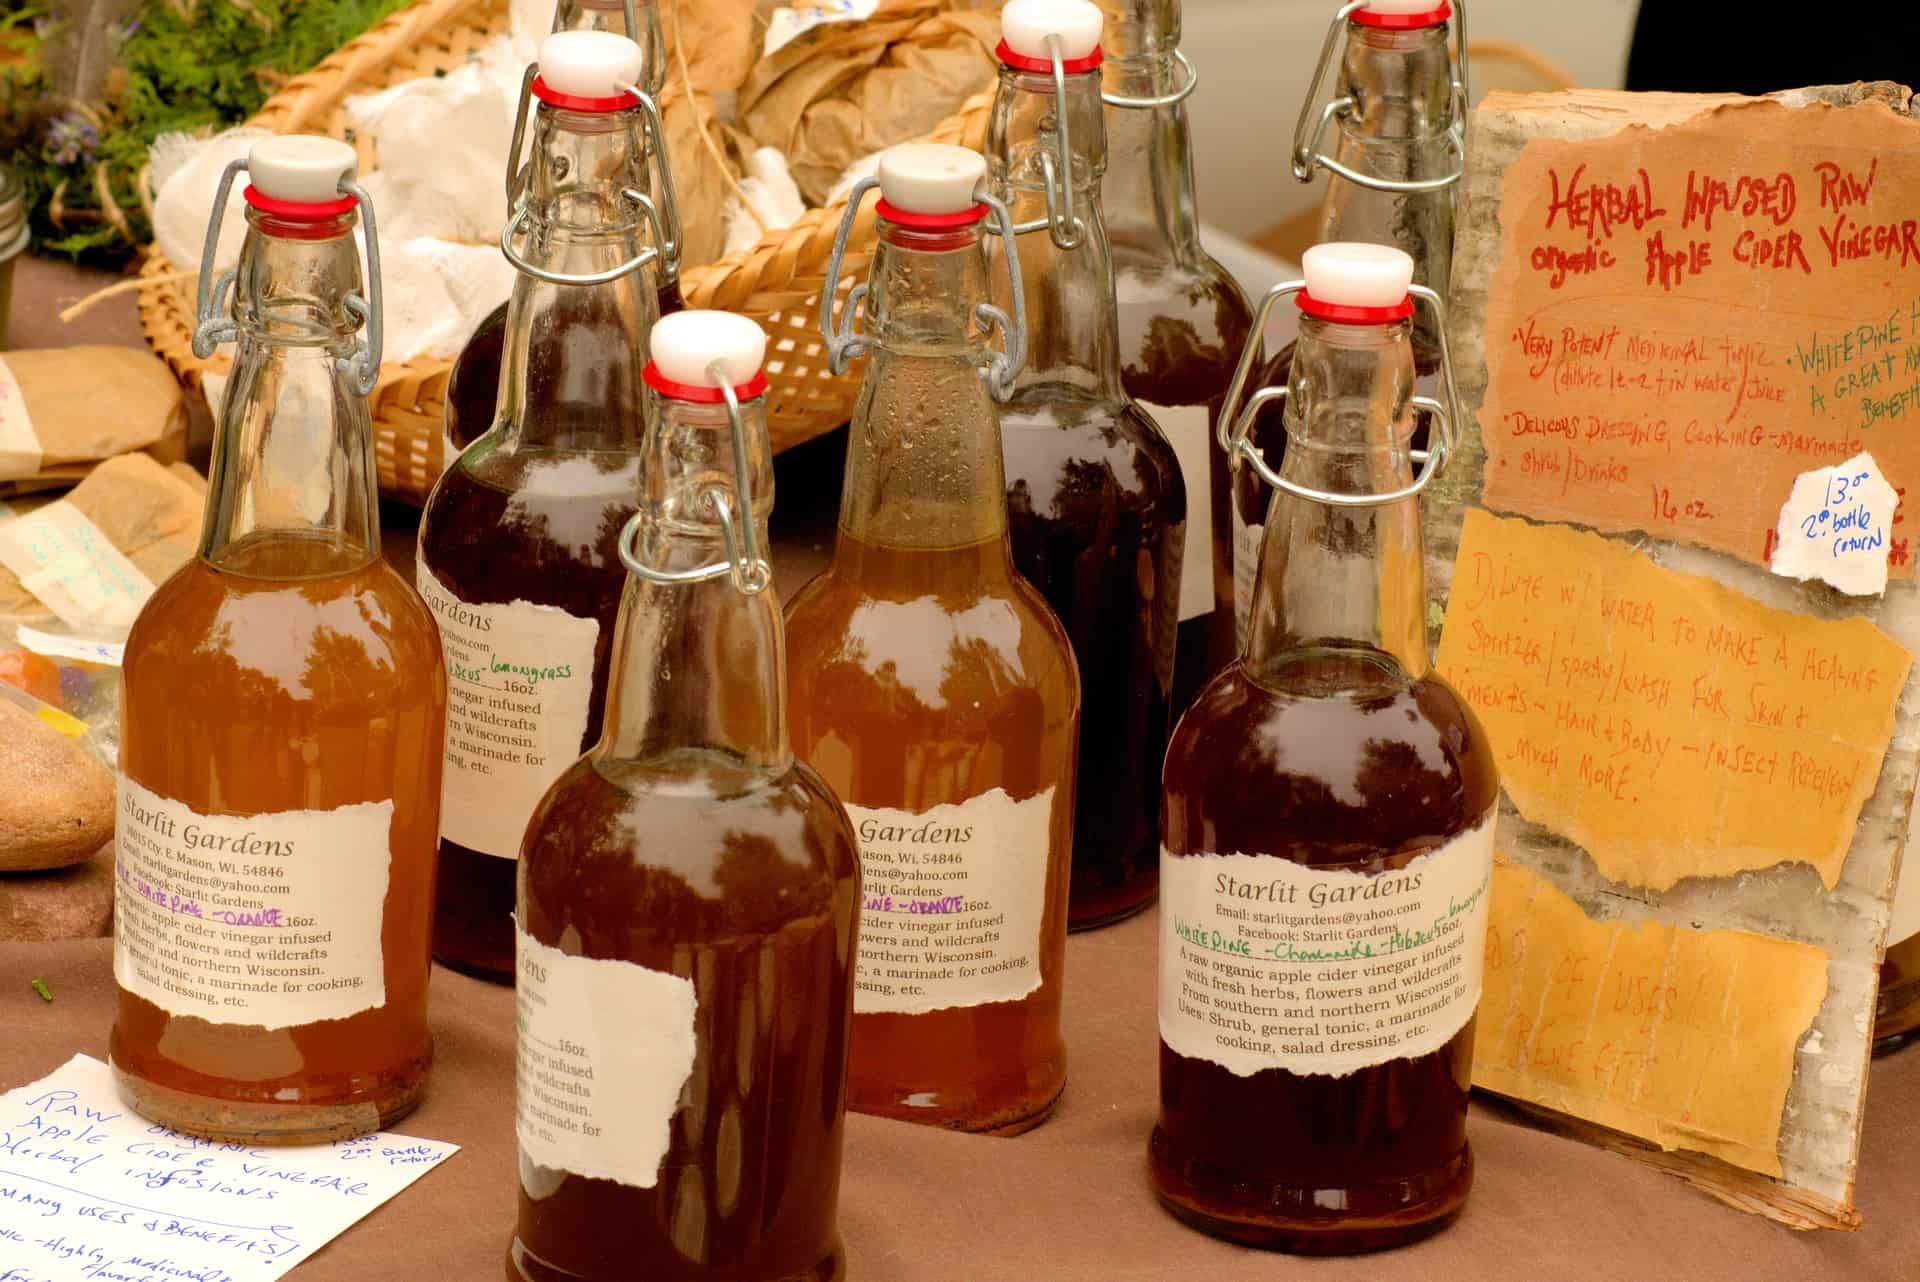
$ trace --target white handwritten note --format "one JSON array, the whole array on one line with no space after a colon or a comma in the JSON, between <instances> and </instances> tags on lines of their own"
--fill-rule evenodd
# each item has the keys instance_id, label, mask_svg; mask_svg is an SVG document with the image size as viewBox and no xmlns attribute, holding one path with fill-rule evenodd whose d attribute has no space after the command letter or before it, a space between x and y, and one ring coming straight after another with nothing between
<instances>
[{"instance_id":1,"label":"white handwritten note","mask_svg":"<svg viewBox=\"0 0 1920 1282\"><path fill-rule=\"evenodd\" d=\"M129 628L156 586L80 509L64 499L0 526L0 563L15 574L23 586L72 628L87 631L102 629L123 631Z\"/></svg>"},{"instance_id":2,"label":"white handwritten note","mask_svg":"<svg viewBox=\"0 0 1920 1282\"><path fill-rule=\"evenodd\" d=\"M107 1065L78 1054L48 1077L0 1096L0 1282L96 1282L100 1279L190 1279L194 1282L272 1282L457 1150L455 1145L386 1133L331 1144L288 1148L252 1147L187 1138L145 1121L119 1104Z\"/></svg>"},{"instance_id":3,"label":"white handwritten note","mask_svg":"<svg viewBox=\"0 0 1920 1282\"><path fill-rule=\"evenodd\" d=\"M1880 595L1886 591L1891 530L1899 497L1870 454L1863 451L1839 464L1802 472L1796 479L1777 523L1777 545L1768 566L1773 573L1802 580L1817 578L1852 596Z\"/></svg>"}]
</instances>

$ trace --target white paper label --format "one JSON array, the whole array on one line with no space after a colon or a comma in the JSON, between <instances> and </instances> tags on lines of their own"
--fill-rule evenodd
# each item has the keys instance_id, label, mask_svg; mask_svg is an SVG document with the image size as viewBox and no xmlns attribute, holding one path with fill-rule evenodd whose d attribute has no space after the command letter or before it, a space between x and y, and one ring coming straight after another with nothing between
<instances>
[{"instance_id":1,"label":"white paper label","mask_svg":"<svg viewBox=\"0 0 1920 1282\"><path fill-rule=\"evenodd\" d=\"M120 631L129 628L156 586L74 504L61 499L0 526L0 562L20 579L22 586L70 626L82 630L102 629Z\"/></svg>"},{"instance_id":2,"label":"white paper label","mask_svg":"<svg viewBox=\"0 0 1920 1282\"><path fill-rule=\"evenodd\" d=\"M523 600L505 604L465 604L444 587L422 561L417 566L417 587L438 621L448 673L449 702L440 835L454 843L497 857L516 858L530 816L552 782L581 756L589 712L598 621Z\"/></svg>"},{"instance_id":3,"label":"white paper label","mask_svg":"<svg viewBox=\"0 0 1920 1282\"><path fill-rule=\"evenodd\" d=\"M695 1063L697 998L693 984L685 978L626 962L569 955L539 942L517 926L517 1135L522 1156L538 1166L641 1188L654 1188L671 1139L671 1123Z\"/></svg>"},{"instance_id":4,"label":"white paper label","mask_svg":"<svg viewBox=\"0 0 1920 1282\"><path fill-rule=\"evenodd\" d=\"M34 431L22 391L4 360L0 358L0 481L23 479L35 476L40 472L43 458L41 445Z\"/></svg>"},{"instance_id":5,"label":"white paper label","mask_svg":"<svg viewBox=\"0 0 1920 1282\"><path fill-rule=\"evenodd\" d=\"M1862 452L1837 465L1801 472L1781 509L1776 530L1777 543L1769 567L1773 573L1801 580L1819 579L1852 596L1879 596L1886 590L1891 525L1899 497L1869 453Z\"/></svg>"},{"instance_id":6,"label":"white paper label","mask_svg":"<svg viewBox=\"0 0 1920 1282\"><path fill-rule=\"evenodd\" d=\"M121 1102L108 1064L77 1054L52 1074L0 1095L0 1282L274 1282L451 1155L457 1145L384 1131L322 1145L258 1146L185 1137L135 1114Z\"/></svg>"},{"instance_id":7,"label":"white paper label","mask_svg":"<svg viewBox=\"0 0 1920 1282\"><path fill-rule=\"evenodd\" d=\"M878 9L878 0L809 0L802 4L774 9L768 17L762 57L768 57L805 33L821 25L859 21L871 16Z\"/></svg>"},{"instance_id":8,"label":"white paper label","mask_svg":"<svg viewBox=\"0 0 1920 1282\"><path fill-rule=\"evenodd\" d=\"M392 801L359 804L328 811L289 811L243 817L204 815L120 776L116 825L115 974L120 986L167 1011L221 1023L275 1029L347 1017L385 1004L382 915L389 881Z\"/></svg>"},{"instance_id":9,"label":"white paper label","mask_svg":"<svg viewBox=\"0 0 1920 1282\"><path fill-rule=\"evenodd\" d=\"M1207 615L1214 609L1211 538L1211 470L1212 433L1206 407L1164 407L1141 401L1138 406L1158 424L1174 449L1182 471L1187 510L1179 601L1179 621Z\"/></svg>"},{"instance_id":10,"label":"white paper label","mask_svg":"<svg viewBox=\"0 0 1920 1282\"><path fill-rule=\"evenodd\" d=\"M1177 1054L1219 1065L1242 1077L1267 1069L1338 1077L1385 1061L1422 1056L1443 1047L1473 1016L1480 996L1494 825L1492 814L1473 829L1393 872L1378 875L1311 869L1278 857L1209 854L1161 857L1159 1024L1162 1038Z\"/></svg>"},{"instance_id":11,"label":"white paper label","mask_svg":"<svg viewBox=\"0 0 1920 1282\"><path fill-rule=\"evenodd\" d=\"M1244 654L1261 549L1264 537L1264 524L1247 524L1240 515L1237 500L1230 499L1230 523L1233 558L1236 649Z\"/></svg>"},{"instance_id":12,"label":"white paper label","mask_svg":"<svg viewBox=\"0 0 1920 1282\"><path fill-rule=\"evenodd\" d=\"M863 880L855 1005L856 1013L920 1013L1022 999L1040 986L1040 929L1044 914L1054 787L1017 802L1000 788L958 804L939 805L922 812L847 805L860 848Z\"/></svg>"},{"instance_id":13,"label":"white paper label","mask_svg":"<svg viewBox=\"0 0 1920 1282\"><path fill-rule=\"evenodd\" d=\"M106 666L122 666L125 643L104 641L78 637L57 635L22 625L17 628L17 641L22 648L47 657L71 659Z\"/></svg>"}]
</instances>

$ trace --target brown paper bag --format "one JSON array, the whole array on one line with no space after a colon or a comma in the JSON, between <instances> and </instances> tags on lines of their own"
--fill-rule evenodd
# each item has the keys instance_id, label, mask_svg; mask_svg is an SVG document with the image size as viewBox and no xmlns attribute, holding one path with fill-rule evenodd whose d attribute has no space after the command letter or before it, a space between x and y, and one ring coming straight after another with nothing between
<instances>
[{"instance_id":1,"label":"brown paper bag","mask_svg":"<svg viewBox=\"0 0 1920 1282\"><path fill-rule=\"evenodd\" d=\"M996 12L956 9L923 0L888 0L866 22L825 24L810 31L756 64L738 94L737 122L759 143L783 150L797 185L810 205L822 205L831 188L851 162L895 144L924 136L995 79L999 17Z\"/></svg>"},{"instance_id":2,"label":"brown paper bag","mask_svg":"<svg viewBox=\"0 0 1920 1282\"><path fill-rule=\"evenodd\" d=\"M196 554L205 499L205 482L183 465L165 467L143 454L129 454L102 462L61 501L79 510L155 586L163 582ZM0 565L0 619L31 623L51 619L54 613L24 587L14 572ZM45 504L22 503L13 508L19 513Z\"/></svg>"},{"instance_id":3,"label":"brown paper bag","mask_svg":"<svg viewBox=\"0 0 1920 1282\"><path fill-rule=\"evenodd\" d=\"M162 360L143 350L114 346L83 346L57 349L12 351L4 354L5 365L19 389L39 457L38 466L26 475L9 476L0 468L0 495L63 487L85 476L101 460L142 450L167 464L185 456L188 416L182 392Z\"/></svg>"}]
</instances>

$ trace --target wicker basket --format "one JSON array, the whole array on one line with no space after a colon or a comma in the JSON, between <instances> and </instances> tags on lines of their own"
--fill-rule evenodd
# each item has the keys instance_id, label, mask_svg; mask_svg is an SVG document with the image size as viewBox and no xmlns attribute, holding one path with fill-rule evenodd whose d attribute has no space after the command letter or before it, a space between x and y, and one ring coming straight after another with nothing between
<instances>
[{"instance_id":1,"label":"wicker basket","mask_svg":"<svg viewBox=\"0 0 1920 1282\"><path fill-rule=\"evenodd\" d=\"M782 451L846 422L864 369L858 361L840 377L829 372L817 326L817 309L831 247L845 204L809 212L789 228L768 233L753 249L683 272L682 289L688 306L725 309L751 316L768 331L769 420L774 449ZM417 0L286 85L249 123L279 132L312 132L343 136L346 98L456 67L508 24L507 0ZM384 495L422 503L442 470L442 427L450 361L436 357L384 365L371 399L379 483ZM155 248L143 266L138 308L148 340L185 384L196 386L203 370L225 368L225 354L204 362L192 354L193 281L183 279ZM990 97L980 94L937 128L928 139L979 148L983 142ZM856 221L844 261L845 276L833 286L843 300L850 284L865 277L874 249L874 217L870 201Z\"/></svg>"}]
</instances>

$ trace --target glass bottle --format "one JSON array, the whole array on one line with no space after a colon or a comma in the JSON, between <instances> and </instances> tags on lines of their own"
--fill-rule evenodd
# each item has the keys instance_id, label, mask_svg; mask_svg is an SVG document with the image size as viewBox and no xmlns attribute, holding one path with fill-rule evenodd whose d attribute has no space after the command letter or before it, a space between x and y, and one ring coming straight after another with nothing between
<instances>
[{"instance_id":1,"label":"glass bottle","mask_svg":"<svg viewBox=\"0 0 1920 1282\"><path fill-rule=\"evenodd\" d=\"M1920 1037L1920 932L1887 947L1880 973L1880 984L1874 1032L1876 1053L1890 1052Z\"/></svg>"},{"instance_id":2,"label":"glass bottle","mask_svg":"<svg viewBox=\"0 0 1920 1282\"><path fill-rule=\"evenodd\" d=\"M1916 811L1915 823L1911 825L1893 903L1884 959L1881 967L1874 1034L1876 1053L1887 1053L1920 1037L1920 852L1914 841L1914 827L1920 827L1920 811Z\"/></svg>"},{"instance_id":3,"label":"glass bottle","mask_svg":"<svg viewBox=\"0 0 1920 1282\"><path fill-rule=\"evenodd\" d=\"M1416 283L1448 296L1455 222L1455 191L1462 168L1466 87L1464 13L1444 0L1370 0L1331 26L1294 138L1293 173L1305 183L1322 167L1329 171L1315 240L1372 242L1397 247L1414 258ZM1269 496L1251 468L1234 465L1228 530L1235 576L1236 628L1243 645ZM1423 314L1414 319L1416 386L1425 397L1436 392L1440 345L1432 321ZM1251 440L1270 459L1280 458L1287 434L1277 412L1269 411L1258 418ZM1323 115L1315 112L1321 83L1343 28L1346 39L1332 102ZM1287 343L1266 366L1257 379L1264 386L1287 387L1295 345ZM1416 445L1428 434L1424 416L1416 413ZM1331 157L1320 149L1329 127L1336 133ZM1454 45L1449 53L1449 19Z\"/></svg>"},{"instance_id":4,"label":"glass bottle","mask_svg":"<svg viewBox=\"0 0 1920 1282\"><path fill-rule=\"evenodd\" d=\"M561 32L543 41L525 199L516 209L510 241L520 275L513 295L500 416L487 434L440 476L421 516L417 584L439 620L448 665L451 698L434 949L444 963L483 977L508 980L513 974L514 865L529 816L551 782L599 738L615 619L626 577L617 552L619 532L638 507L645 399L641 376L657 297L644 264L654 253L643 232L646 210L623 195L646 166L640 136L645 105L615 86L639 69L641 53L630 40L602 32Z\"/></svg>"},{"instance_id":5,"label":"glass bottle","mask_svg":"<svg viewBox=\"0 0 1920 1282\"><path fill-rule=\"evenodd\" d=\"M664 319L653 331L647 381L659 399L644 466L646 497L620 548L632 575L622 606L605 736L558 780L535 813L519 868L518 939L520 1204L507 1275L516 1282L621 1282L642 1276L688 1282L824 1282L844 1276L837 1212L859 881L854 835L845 812L814 770L796 761L787 741L781 619L764 558L774 473L765 417L764 333L746 317L695 310Z\"/></svg>"},{"instance_id":6,"label":"glass bottle","mask_svg":"<svg viewBox=\"0 0 1920 1282\"><path fill-rule=\"evenodd\" d=\"M508 336L509 300L502 303L480 321L452 365L446 390L443 429L443 467L450 467L459 454L494 423L501 391L502 364ZM555 9L552 32L587 30L629 36L640 46L642 75L637 83L657 105L664 85L664 48L655 0L560 0ZM672 253L649 265L658 285L658 315L668 314L681 309L677 245ZM670 182L655 194L652 175L643 171L639 188L658 201L671 202ZM677 210L662 205L663 222L670 229L676 225ZM654 162L665 172L665 148L660 149Z\"/></svg>"},{"instance_id":7,"label":"glass bottle","mask_svg":"<svg viewBox=\"0 0 1920 1282\"><path fill-rule=\"evenodd\" d=\"M1134 405L1121 384L1112 279L1098 199L1106 149L1100 74L1101 11L1087 0L1011 0L1004 10L999 88L989 121L987 153L992 185L1016 219L1026 315L1031 319L1027 359L1000 418L1008 483L1007 508L1015 567L1044 594L1073 643L1083 692L1077 776L1082 782L1074 817L1069 929L1091 928L1128 916L1152 902L1157 879L1159 773L1171 727L1172 687L1187 509L1179 458L1156 424Z\"/></svg>"},{"instance_id":8,"label":"glass bottle","mask_svg":"<svg viewBox=\"0 0 1920 1282\"><path fill-rule=\"evenodd\" d=\"M1279 475L1248 459L1275 487L1246 653L1205 689L1174 735L1165 771L1160 958L1161 1112L1150 1145L1151 1174L1163 1203L1184 1221L1236 1242L1308 1253L1342 1253L1398 1245L1439 1228L1464 1202L1473 1173L1465 1126L1498 793L1495 760L1472 710L1429 666L1417 495L1451 444L1446 415L1417 481L1410 470L1414 371L1409 257L1383 246L1330 244L1308 250L1299 345L1284 412L1291 440Z\"/></svg>"},{"instance_id":9,"label":"glass bottle","mask_svg":"<svg viewBox=\"0 0 1920 1282\"><path fill-rule=\"evenodd\" d=\"M226 172L212 214L216 231L234 174L246 170L247 233L236 270L210 290L211 268L202 270L194 351L206 358L221 341L238 340L217 434L199 555L155 591L131 630L122 667L115 960L119 997L110 1055L120 1094L135 1111L178 1132L247 1144L316 1142L375 1131L409 1112L423 1095L433 1051L427 1021L430 926L447 689L433 619L418 595L381 557L368 396L381 363L378 269L366 299L352 230L363 213L370 261L378 262L373 210L354 180L354 150L336 140L287 135L263 140ZM232 285L232 321L219 316Z\"/></svg>"},{"instance_id":10,"label":"glass bottle","mask_svg":"<svg viewBox=\"0 0 1920 1282\"><path fill-rule=\"evenodd\" d=\"M1172 712L1176 722L1207 680L1237 655L1228 513L1229 473L1224 452L1212 448L1212 425L1251 323L1251 308L1239 285L1200 245L1186 102L1198 80L1191 65L1178 51L1181 17L1179 0L1103 0L1108 161L1102 188L1103 213L1113 262L1122 378L1125 390L1158 425L1179 455L1187 501Z\"/></svg>"},{"instance_id":11,"label":"glass bottle","mask_svg":"<svg viewBox=\"0 0 1920 1282\"><path fill-rule=\"evenodd\" d=\"M1024 345L1024 317L969 303L989 295L980 227L992 205L980 155L952 146L906 145L884 152L877 177L849 197L849 219L876 182L882 192L870 293L860 285L841 316L848 329L863 296L872 335L849 338L821 317L835 368L868 347L872 354L852 419L835 550L828 567L789 603L790 716L795 747L845 802L859 841L864 886L848 1107L901 1120L1012 1135L1043 1122L1065 1083L1065 1048L1059 1028L1080 688L1069 641L1042 597L1014 568L1008 543L1005 475L993 396L1007 394ZM975 318L1006 333L1009 355L989 354Z\"/></svg>"}]
</instances>

